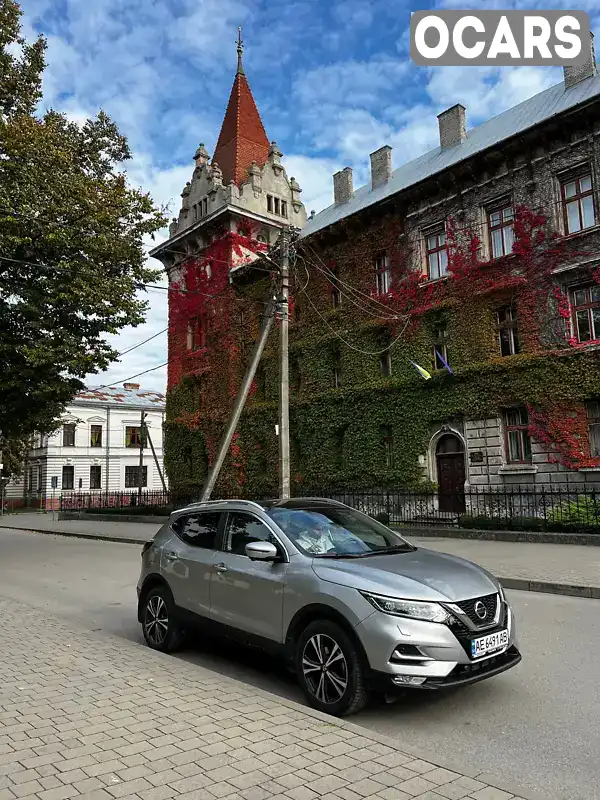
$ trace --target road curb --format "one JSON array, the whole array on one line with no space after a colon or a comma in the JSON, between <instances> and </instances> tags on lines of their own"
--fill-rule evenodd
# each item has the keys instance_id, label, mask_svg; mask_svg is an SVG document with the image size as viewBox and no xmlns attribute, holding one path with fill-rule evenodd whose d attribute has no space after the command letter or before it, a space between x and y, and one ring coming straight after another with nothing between
<instances>
[{"instance_id":1,"label":"road curb","mask_svg":"<svg viewBox=\"0 0 600 800\"><path fill-rule=\"evenodd\" d=\"M112 536L101 534L67 531L52 530L29 527L20 527L12 526L0 526L0 530L4 528L32 533L87 539L127 544L135 544L141 546L148 540L119 536Z\"/></svg>"},{"instance_id":2,"label":"road curb","mask_svg":"<svg viewBox=\"0 0 600 800\"><path fill-rule=\"evenodd\" d=\"M544 593L557 594L582 598L600 599L600 587L572 584L567 584L544 581L538 581L516 578L508 578L497 576L499 580L504 588L525 591Z\"/></svg>"},{"instance_id":3,"label":"road curb","mask_svg":"<svg viewBox=\"0 0 600 800\"><path fill-rule=\"evenodd\" d=\"M581 598L600 599L600 586L593 586L552 582L517 578L503 577L496 575L504 588L509 589L542 593L556 594ZM11 530L18 530L26 532L111 542L137 545L141 547L145 540L125 537L69 531L62 531L30 528L20 528L11 526Z\"/></svg>"}]
</instances>

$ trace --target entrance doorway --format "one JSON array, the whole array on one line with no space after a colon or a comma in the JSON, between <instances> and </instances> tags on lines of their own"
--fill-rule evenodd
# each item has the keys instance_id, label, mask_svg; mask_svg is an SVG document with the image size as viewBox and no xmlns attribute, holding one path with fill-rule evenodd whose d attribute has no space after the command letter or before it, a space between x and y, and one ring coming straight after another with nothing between
<instances>
[{"instance_id":1,"label":"entrance doorway","mask_svg":"<svg viewBox=\"0 0 600 800\"><path fill-rule=\"evenodd\" d=\"M439 492L439 511L459 514L465 512L465 496L464 492L465 474L465 462L464 445L460 438L453 434L446 434L439 439L436 449L436 455Z\"/></svg>"}]
</instances>

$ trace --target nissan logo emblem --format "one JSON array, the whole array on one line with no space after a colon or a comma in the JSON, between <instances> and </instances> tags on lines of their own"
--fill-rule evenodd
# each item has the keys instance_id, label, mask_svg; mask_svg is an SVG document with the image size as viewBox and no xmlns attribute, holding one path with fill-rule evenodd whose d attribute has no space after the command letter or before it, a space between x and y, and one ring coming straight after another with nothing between
<instances>
[{"instance_id":1,"label":"nissan logo emblem","mask_svg":"<svg viewBox=\"0 0 600 800\"><path fill-rule=\"evenodd\" d=\"M483 602L480 600L475 603L474 609L476 614L479 619L483 621L487 616L487 610Z\"/></svg>"}]
</instances>

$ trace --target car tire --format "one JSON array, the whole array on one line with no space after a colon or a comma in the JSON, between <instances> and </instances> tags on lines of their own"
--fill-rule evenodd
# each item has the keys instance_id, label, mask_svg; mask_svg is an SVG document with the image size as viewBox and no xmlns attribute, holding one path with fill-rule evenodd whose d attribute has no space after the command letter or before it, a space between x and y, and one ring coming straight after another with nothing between
<instances>
[{"instance_id":1,"label":"car tire","mask_svg":"<svg viewBox=\"0 0 600 800\"><path fill-rule=\"evenodd\" d=\"M369 698L365 683L365 671L362 656L357 645L341 626L327 619L313 621L303 630L297 641L295 652L295 664L297 676L309 704L314 708L334 716L346 716L356 713L365 706Z\"/></svg>"},{"instance_id":2,"label":"car tire","mask_svg":"<svg viewBox=\"0 0 600 800\"><path fill-rule=\"evenodd\" d=\"M175 652L181 648L185 639L185 632L178 617L174 599L168 587L161 585L151 589L145 594L142 606L142 628L145 641L150 648L166 653Z\"/></svg>"}]
</instances>

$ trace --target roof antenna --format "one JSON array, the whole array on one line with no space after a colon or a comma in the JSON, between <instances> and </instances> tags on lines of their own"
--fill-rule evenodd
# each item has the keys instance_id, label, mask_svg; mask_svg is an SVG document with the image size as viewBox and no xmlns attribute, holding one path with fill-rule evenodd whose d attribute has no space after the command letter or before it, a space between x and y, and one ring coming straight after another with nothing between
<instances>
[{"instance_id":1,"label":"roof antenna","mask_svg":"<svg viewBox=\"0 0 600 800\"><path fill-rule=\"evenodd\" d=\"M242 28L238 27L237 51L238 57L237 70L237 74L244 75L244 70L242 61L243 49L242 32Z\"/></svg>"}]
</instances>

